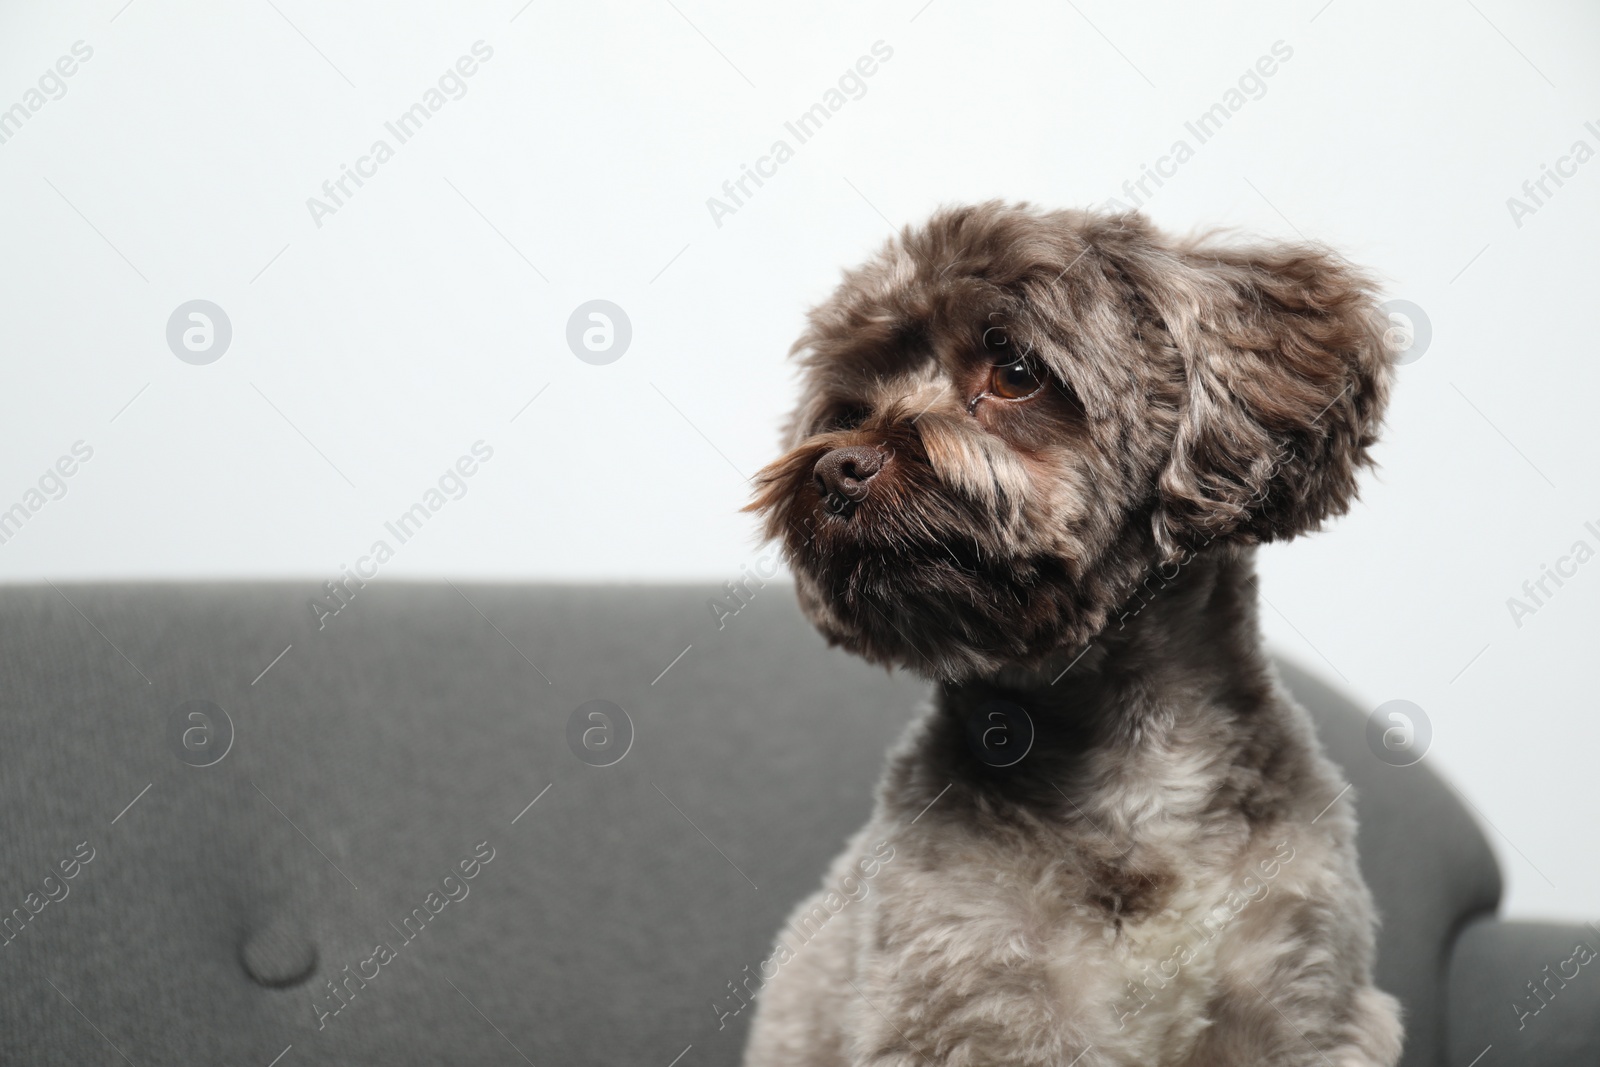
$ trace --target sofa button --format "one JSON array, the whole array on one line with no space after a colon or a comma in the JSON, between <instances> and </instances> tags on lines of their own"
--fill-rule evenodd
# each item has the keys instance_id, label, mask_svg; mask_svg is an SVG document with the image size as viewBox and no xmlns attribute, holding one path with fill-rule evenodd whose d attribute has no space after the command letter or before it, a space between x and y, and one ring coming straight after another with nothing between
<instances>
[{"instance_id":1,"label":"sofa button","mask_svg":"<svg viewBox=\"0 0 1600 1067\"><path fill-rule=\"evenodd\" d=\"M240 957L244 970L256 983L269 988L284 988L304 982L313 973L317 962L317 950L299 923L286 916L278 916L249 936L241 946Z\"/></svg>"}]
</instances>

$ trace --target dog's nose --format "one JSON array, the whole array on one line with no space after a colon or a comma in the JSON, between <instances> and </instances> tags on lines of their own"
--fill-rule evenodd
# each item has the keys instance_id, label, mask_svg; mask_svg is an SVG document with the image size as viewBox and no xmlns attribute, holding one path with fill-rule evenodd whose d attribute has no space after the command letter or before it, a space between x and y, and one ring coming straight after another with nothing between
<instances>
[{"instance_id":1,"label":"dog's nose","mask_svg":"<svg viewBox=\"0 0 1600 1067\"><path fill-rule=\"evenodd\" d=\"M868 446L845 446L828 451L815 465L813 475L824 497L835 496L858 502L866 495L869 481L883 468L884 456L880 449Z\"/></svg>"}]
</instances>

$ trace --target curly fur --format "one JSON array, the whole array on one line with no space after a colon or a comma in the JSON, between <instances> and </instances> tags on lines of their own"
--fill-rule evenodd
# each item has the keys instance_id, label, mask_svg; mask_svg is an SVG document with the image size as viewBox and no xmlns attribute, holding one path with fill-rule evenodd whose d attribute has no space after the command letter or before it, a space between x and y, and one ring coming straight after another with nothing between
<instances>
[{"instance_id":1,"label":"curly fur","mask_svg":"<svg viewBox=\"0 0 1600 1067\"><path fill-rule=\"evenodd\" d=\"M1355 859L1353 808L1338 771L1321 755L1307 717L1275 682L1258 646L1252 546L1312 530L1350 505L1386 400L1389 371L1370 282L1329 250L1307 246L1247 247L1165 238L1138 214L1098 214L992 203L945 211L893 241L814 311L800 340L804 384L782 457L760 473L753 505L792 562L803 609L825 637L877 663L913 669L937 682L932 706L892 752L873 816L829 874L834 885L875 845L892 852L867 896L797 943L792 922L773 957L746 1057L751 1067L889 1064L1228 1067L1252 1064L1393 1067L1401 1044L1396 1002L1371 987L1374 917ZM813 476L820 457L841 446L872 446L887 459L843 508ZM997 701L1022 710L1034 734L1024 758L1001 768L979 757ZM1025 401L985 393L991 366L1026 356L1046 384ZM799 920L838 898L825 889L795 913Z\"/></svg>"}]
</instances>

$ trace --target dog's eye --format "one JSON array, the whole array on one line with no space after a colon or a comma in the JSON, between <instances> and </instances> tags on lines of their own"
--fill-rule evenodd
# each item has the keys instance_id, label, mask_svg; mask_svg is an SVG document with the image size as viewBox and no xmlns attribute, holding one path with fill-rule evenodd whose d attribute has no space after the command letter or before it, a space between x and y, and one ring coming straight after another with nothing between
<instances>
[{"instance_id":1,"label":"dog's eye","mask_svg":"<svg viewBox=\"0 0 1600 1067\"><path fill-rule=\"evenodd\" d=\"M857 428L864 422L870 413L868 408L860 405L846 405L835 409L822 420L818 432L832 432L852 430Z\"/></svg>"},{"instance_id":2,"label":"dog's eye","mask_svg":"<svg viewBox=\"0 0 1600 1067\"><path fill-rule=\"evenodd\" d=\"M1028 360L1019 360L1013 363L992 366L987 389L991 395L1002 399L1013 400L1023 399L1037 393L1042 386L1042 379Z\"/></svg>"}]
</instances>

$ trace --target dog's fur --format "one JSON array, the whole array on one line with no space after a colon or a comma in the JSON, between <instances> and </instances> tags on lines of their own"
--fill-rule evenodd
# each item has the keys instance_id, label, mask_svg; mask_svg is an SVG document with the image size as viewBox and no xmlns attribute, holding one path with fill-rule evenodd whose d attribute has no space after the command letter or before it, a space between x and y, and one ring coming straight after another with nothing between
<instances>
[{"instance_id":1,"label":"dog's fur","mask_svg":"<svg viewBox=\"0 0 1600 1067\"><path fill-rule=\"evenodd\" d=\"M1393 1067L1400 1053L1398 1004L1371 985L1374 915L1354 854L1354 811L1338 770L1321 754L1308 718L1276 681L1259 647L1252 546L1304 532L1348 508L1386 401L1390 369L1369 280L1327 250L1302 246L1252 247L1164 238L1140 215L1051 212L993 203L943 212L847 276L796 344L806 372L785 455L760 473L755 503L792 563L803 608L824 636L874 662L910 668L936 681L934 704L892 752L873 816L836 863L823 890L802 905L768 963L746 1061L750 1067L1041 1065L1088 1067ZM879 448L884 467L844 501L813 477L819 457L843 445ZM991 366L1025 355L1049 378L1032 400L982 396ZM980 758L997 705L1023 709L1003 720L1027 755L1003 768Z\"/></svg>"}]
</instances>

